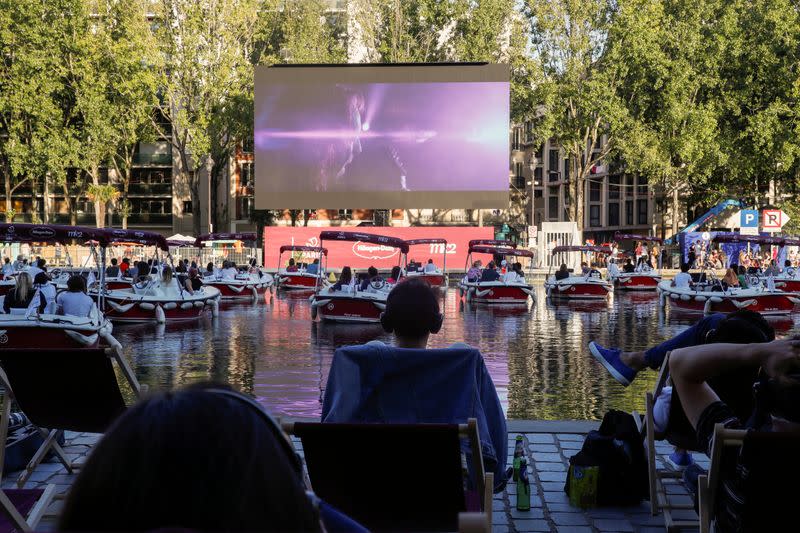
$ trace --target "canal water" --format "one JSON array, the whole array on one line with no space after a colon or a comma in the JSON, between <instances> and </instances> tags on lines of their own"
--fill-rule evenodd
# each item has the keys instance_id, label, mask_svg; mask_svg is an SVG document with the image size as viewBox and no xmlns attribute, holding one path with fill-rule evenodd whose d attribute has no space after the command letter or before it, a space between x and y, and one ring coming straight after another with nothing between
<instances>
[{"instance_id":1,"label":"canal water","mask_svg":"<svg viewBox=\"0 0 800 533\"><path fill-rule=\"evenodd\" d=\"M444 323L440 333L431 337L430 347L443 347L459 341L480 348L509 419L599 419L609 409L642 409L644 392L651 389L657 373L645 371L629 388L621 387L589 354L586 347L590 340L631 350L645 349L679 333L700 318L696 315L682 315L659 308L656 294L614 294L611 302L555 303L548 300L540 286L536 299L527 309L494 308L464 304L453 287L443 295ZM165 390L200 381L222 381L254 396L273 413L294 417L319 417L331 357L336 347L379 339L391 343L391 336L384 333L379 325L359 325L312 322L307 294L278 293L268 302L222 304L217 319L209 316L196 323L161 326L149 325L115 326L114 336L121 342L139 380L154 390ZM770 321L779 333L797 332L800 315Z\"/></svg>"}]
</instances>

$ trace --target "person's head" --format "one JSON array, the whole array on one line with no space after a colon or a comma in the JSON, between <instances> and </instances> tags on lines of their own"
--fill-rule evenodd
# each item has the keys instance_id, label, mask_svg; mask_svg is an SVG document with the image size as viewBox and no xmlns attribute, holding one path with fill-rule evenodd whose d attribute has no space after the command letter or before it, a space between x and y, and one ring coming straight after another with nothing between
<instances>
[{"instance_id":1,"label":"person's head","mask_svg":"<svg viewBox=\"0 0 800 533\"><path fill-rule=\"evenodd\" d=\"M487 265L487 269L493 270L497 267L496 266L494 261L490 261Z\"/></svg>"},{"instance_id":2,"label":"person's head","mask_svg":"<svg viewBox=\"0 0 800 533\"><path fill-rule=\"evenodd\" d=\"M397 281L400 279L401 269L399 266L394 266L391 271L391 275L390 276L393 280Z\"/></svg>"},{"instance_id":3,"label":"person's head","mask_svg":"<svg viewBox=\"0 0 800 533\"><path fill-rule=\"evenodd\" d=\"M474 261L472 265L473 268L479 268L480 266L480 265L479 261Z\"/></svg>"},{"instance_id":4,"label":"person's head","mask_svg":"<svg viewBox=\"0 0 800 533\"><path fill-rule=\"evenodd\" d=\"M80 275L73 275L68 278L67 284L67 288L68 292L78 293L79 292L86 292L86 282L84 278Z\"/></svg>"},{"instance_id":5,"label":"person's head","mask_svg":"<svg viewBox=\"0 0 800 533\"><path fill-rule=\"evenodd\" d=\"M340 283L345 285L351 283L352 279L352 269L348 266L344 266L341 272L340 279Z\"/></svg>"},{"instance_id":6,"label":"person's head","mask_svg":"<svg viewBox=\"0 0 800 533\"><path fill-rule=\"evenodd\" d=\"M21 254L20 253L17 257L17 261L23 261L23 255Z\"/></svg>"},{"instance_id":7,"label":"person's head","mask_svg":"<svg viewBox=\"0 0 800 533\"><path fill-rule=\"evenodd\" d=\"M110 263L112 266L116 266L118 263L117 259L116 258L112 258L110 261Z\"/></svg>"},{"instance_id":8,"label":"person's head","mask_svg":"<svg viewBox=\"0 0 800 533\"><path fill-rule=\"evenodd\" d=\"M207 272L213 272L214 268L213 262L209 262L206 268Z\"/></svg>"},{"instance_id":9,"label":"person's head","mask_svg":"<svg viewBox=\"0 0 800 533\"><path fill-rule=\"evenodd\" d=\"M588 268L588 263L586 262L581 262L580 266L583 268Z\"/></svg>"},{"instance_id":10,"label":"person's head","mask_svg":"<svg viewBox=\"0 0 800 533\"><path fill-rule=\"evenodd\" d=\"M477 265L479 268L483 266L482 259L481 261L480 259L476 261Z\"/></svg>"},{"instance_id":11,"label":"person's head","mask_svg":"<svg viewBox=\"0 0 800 533\"><path fill-rule=\"evenodd\" d=\"M369 278L373 278L377 276L378 276L378 270L374 266L370 266L368 269L367 274Z\"/></svg>"},{"instance_id":12,"label":"person's head","mask_svg":"<svg viewBox=\"0 0 800 533\"><path fill-rule=\"evenodd\" d=\"M632 265L632 261L629 257L627 260L626 258L626 263L624 264L628 265Z\"/></svg>"},{"instance_id":13,"label":"person's head","mask_svg":"<svg viewBox=\"0 0 800 533\"><path fill-rule=\"evenodd\" d=\"M59 521L58 529L64 531L98 531L115 529L120 523L129 531L152 531L163 529L194 531L320 531L319 518L304 488L302 465L291 444L275 421L254 401L223 386L206 385L148 397L125 411L106 432L82 468L71 489ZM175 481L180 479L180 490L175 490Z\"/></svg>"},{"instance_id":14,"label":"person's head","mask_svg":"<svg viewBox=\"0 0 800 533\"><path fill-rule=\"evenodd\" d=\"M432 258L429 258L427 262L429 264L433 264L433 262Z\"/></svg>"},{"instance_id":15,"label":"person's head","mask_svg":"<svg viewBox=\"0 0 800 533\"><path fill-rule=\"evenodd\" d=\"M130 259L126 257L122 259L122 263L129 264L130 264Z\"/></svg>"},{"instance_id":16,"label":"person's head","mask_svg":"<svg viewBox=\"0 0 800 533\"><path fill-rule=\"evenodd\" d=\"M294 258L290 258L288 264L289 266L293 266L295 265L295 261Z\"/></svg>"},{"instance_id":17,"label":"person's head","mask_svg":"<svg viewBox=\"0 0 800 533\"><path fill-rule=\"evenodd\" d=\"M381 323L385 331L395 335L399 346L424 348L427 344L428 335L440 332L443 319L439 306L438 298L431 287L426 281L417 279L410 279L398 285L390 292L387 298L385 311L381 314Z\"/></svg>"},{"instance_id":18,"label":"person's head","mask_svg":"<svg viewBox=\"0 0 800 533\"><path fill-rule=\"evenodd\" d=\"M36 262L37 267L43 270L46 268L46 260L43 258L38 258Z\"/></svg>"},{"instance_id":19,"label":"person's head","mask_svg":"<svg viewBox=\"0 0 800 533\"><path fill-rule=\"evenodd\" d=\"M785 260L784 265L784 267L791 267L791 261L789 260Z\"/></svg>"},{"instance_id":20,"label":"person's head","mask_svg":"<svg viewBox=\"0 0 800 533\"><path fill-rule=\"evenodd\" d=\"M183 261L184 265L188 265L189 263L189 262L188 258L187 258L183 259Z\"/></svg>"},{"instance_id":21,"label":"person's head","mask_svg":"<svg viewBox=\"0 0 800 533\"><path fill-rule=\"evenodd\" d=\"M744 275L746 273L746 269L743 265L739 265L737 269L737 273L740 275Z\"/></svg>"},{"instance_id":22,"label":"person's head","mask_svg":"<svg viewBox=\"0 0 800 533\"><path fill-rule=\"evenodd\" d=\"M726 316L717 326L706 334L706 343L726 343L743 344L769 342L775 339L775 333L773 328L760 313L748 310L738 310Z\"/></svg>"},{"instance_id":23,"label":"person's head","mask_svg":"<svg viewBox=\"0 0 800 533\"><path fill-rule=\"evenodd\" d=\"M320 261L319 258L315 258L312 264L319 264ZM255 258L253 261L253 265L255 265Z\"/></svg>"},{"instance_id":24,"label":"person's head","mask_svg":"<svg viewBox=\"0 0 800 533\"><path fill-rule=\"evenodd\" d=\"M726 270L725 277L726 278L736 277L736 274L732 267Z\"/></svg>"},{"instance_id":25,"label":"person's head","mask_svg":"<svg viewBox=\"0 0 800 533\"><path fill-rule=\"evenodd\" d=\"M38 272L35 277L33 281L34 285L40 285L38 286L46 285L50 280L46 273L42 272Z\"/></svg>"},{"instance_id":26,"label":"person's head","mask_svg":"<svg viewBox=\"0 0 800 533\"><path fill-rule=\"evenodd\" d=\"M682 263L680 268L681 272L686 273L688 273L690 269L690 265L687 263Z\"/></svg>"},{"instance_id":27,"label":"person's head","mask_svg":"<svg viewBox=\"0 0 800 533\"><path fill-rule=\"evenodd\" d=\"M516 262L515 264L514 262L513 270L517 272L518 274L522 275L523 273L523 268L521 263L520 262Z\"/></svg>"},{"instance_id":28,"label":"person's head","mask_svg":"<svg viewBox=\"0 0 800 533\"><path fill-rule=\"evenodd\" d=\"M31 290L32 286L32 279L30 275L26 272L21 272L16 276L15 289L17 298L21 300L26 300L28 295Z\"/></svg>"},{"instance_id":29,"label":"person's head","mask_svg":"<svg viewBox=\"0 0 800 533\"><path fill-rule=\"evenodd\" d=\"M153 259L151 258L152 259L148 259L147 264L148 266L152 266L153 264Z\"/></svg>"},{"instance_id":30,"label":"person's head","mask_svg":"<svg viewBox=\"0 0 800 533\"><path fill-rule=\"evenodd\" d=\"M563 263L562 263L559 270L563 272L569 271L568 270L567 265Z\"/></svg>"},{"instance_id":31,"label":"person's head","mask_svg":"<svg viewBox=\"0 0 800 533\"><path fill-rule=\"evenodd\" d=\"M194 267L190 267L188 270L188 275L190 279L193 279L198 277L198 272L196 268Z\"/></svg>"},{"instance_id":32,"label":"person's head","mask_svg":"<svg viewBox=\"0 0 800 533\"><path fill-rule=\"evenodd\" d=\"M9 264L10 263L10 259L7 257L4 258L4 263L7 264Z\"/></svg>"},{"instance_id":33,"label":"person's head","mask_svg":"<svg viewBox=\"0 0 800 533\"><path fill-rule=\"evenodd\" d=\"M170 283L173 279L173 271L171 267L168 266L163 269L162 276L162 282L166 283Z\"/></svg>"}]
</instances>

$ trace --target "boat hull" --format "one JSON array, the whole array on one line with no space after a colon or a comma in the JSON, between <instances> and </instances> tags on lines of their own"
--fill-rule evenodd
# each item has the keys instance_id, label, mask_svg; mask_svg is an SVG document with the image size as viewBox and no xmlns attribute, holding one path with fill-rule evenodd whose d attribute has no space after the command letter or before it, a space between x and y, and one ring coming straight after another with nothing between
<instances>
[{"instance_id":1,"label":"boat hull","mask_svg":"<svg viewBox=\"0 0 800 533\"><path fill-rule=\"evenodd\" d=\"M526 285L509 285L502 283L488 282L490 283L462 283L460 286L463 295L471 302L495 305L527 305L528 298L532 296L532 286Z\"/></svg>"},{"instance_id":2,"label":"boat hull","mask_svg":"<svg viewBox=\"0 0 800 533\"><path fill-rule=\"evenodd\" d=\"M323 321L359 323L378 323L382 312L385 308L385 300L362 298L355 296L339 296L317 295L312 302L318 317Z\"/></svg>"},{"instance_id":3,"label":"boat hull","mask_svg":"<svg viewBox=\"0 0 800 533\"><path fill-rule=\"evenodd\" d=\"M776 288L786 292L796 292L800 293L800 280L796 279L775 279L775 286Z\"/></svg>"},{"instance_id":4,"label":"boat hull","mask_svg":"<svg viewBox=\"0 0 800 533\"><path fill-rule=\"evenodd\" d=\"M740 294L710 291L698 291L676 290L664 287L665 281L659 286L662 305L668 301L671 307L684 312L701 313L731 313L741 309L746 309L765 315L786 315L792 312L796 304L800 303L800 294L778 291L748 292Z\"/></svg>"},{"instance_id":5,"label":"boat hull","mask_svg":"<svg viewBox=\"0 0 800 533\"><path fill-rule=\"evenodd\" d=\"M629 276L620 276L615 279L616 288L621 290L642 291L655 291L658 285L661 280L661 276L653 276L633 274Z\"/></svg>"},{"instance_id":6,"label":"boat hull","mask_svg":"<svg viewBox=\"0 0 800 533\"><path fill-rule=\"evenodd\" d=\"M599 300L607 299L613 287L609 282L590 282L582 279L578 280L572 280L568 279L552 282L546 282L545 287L549 297L553 298L572 299Z\"/></svg>"},{"instance_id":7,"label":"boat hull","mask_svg":"<svg viewBox=\"0 0 800 533\"><path fill-rule=\"evenodd\" d=\"M63 323L64 317L55 315L44 315L42 320L27 319L23 316L16 317L12 315L0 320L0 352L4 349L37 349L52 350L75 349L94 349L98 347L100 342L102 327L88 323L83 326Z\"/></svg>"},{"instance_id":8,"label":"boat hull","mask_svg":"<svg viewBox=\"0 0 800 533\"><path fill-rule=\"evenodd\" d=\"M319 277L311 275L306 275L294 274L288 273L290 274L281 274L278 280L278 287L283 290L315 290L319 279Z\"/></svg>"},{"instance_id":9,"label":"boat hull","mask_svg":"<svg viewBox=\"0 0 800 533\"><path fill-rule=\"evenodd\" d=\"M207 312L217 306L220 296L220 292L213 288L207 288L202 295L197 292L193 295L186 295L184 299L179 297L169 298L159 297L157 298L136 294L131 291L111 291L105 297L104 315L114 322L120 323L163 322L176 322L197 320Z\"/></svg>"},{"instance_id":10,"label":"boat hull","mask_svg":"<svg viewBox=\"0 0 800 533\"><path fill-rule=\"evenodd\" d=\"M212 287L219 291L220 297L223 301L238 300L256 300L259 296L263 296L269 288L270 283L266 281L246 280L205 280L203 286Z\"/></svg>"},{"instance_id":11,"label":"boat hull","mask_svg":"<svg viewBox=\"0 0 800 533\"><path fill-rule=\"evenodd\" d=\"M436 287L443 288L447 286L446 278L444 274L438 273L422 273L418 274L414 273L409 273L407 276L408 279L418 279L423 280L429 283L432 287Z\"/></svg>"}]
</instances>

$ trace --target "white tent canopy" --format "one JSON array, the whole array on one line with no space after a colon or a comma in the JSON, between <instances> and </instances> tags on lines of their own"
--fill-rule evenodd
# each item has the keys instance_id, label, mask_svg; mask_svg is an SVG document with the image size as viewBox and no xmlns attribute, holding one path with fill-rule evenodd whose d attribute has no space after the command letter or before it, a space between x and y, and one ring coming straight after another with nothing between
<instances>
[{"instance_id":1,"label":"white tent canopy","mask_svg":"<svg viewBox=\"0 0 800 533\"><path fill-rule=\"evenodd\" d=\"M195 242L195 238L193 237L183 235L179 233L169 237L167 237L168 242L169 241L174 241Z\"/></svg>"}]
</instances>

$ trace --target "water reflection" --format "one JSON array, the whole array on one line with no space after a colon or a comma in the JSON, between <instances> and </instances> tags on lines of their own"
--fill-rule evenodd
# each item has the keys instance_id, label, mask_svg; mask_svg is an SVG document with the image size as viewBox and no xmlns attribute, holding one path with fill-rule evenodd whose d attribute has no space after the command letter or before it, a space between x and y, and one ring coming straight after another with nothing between
<instances>
[{"instance_id":1,"label":"water reflection","mask_svg":"<svg viewBox=\"0 0 800 533\"><path fill-rule=\"evenodd\" d=\"M452 288L443 295L444 324L441 333L430 338L432 347L443 347L456 342L466 342L481 349L509 418L567 419L597 419L608 409L642 409L644 391L651 389L656 373L645 372L628 388L621 387L586 353L586 344L592 340L629 349L642 349L677 334L698 319L697 315L675 313L660 308L655 294L616 294L610 302L549 301L539 288L536 301L524 307L493 307L463 303ZM218 318L207 317L197 324L116 326L114 335L120 340L140 381L157 390L208 380L226 381L256 398L273 412L291 416L318 417L334 347L377 339L391 342L391 336L383 332L380 326L321 323L311 321L308 293L289 293L256 303L222 304ZM796 330L797 316L770 321L781 332Z\"/></svg>"}]
</instances>

